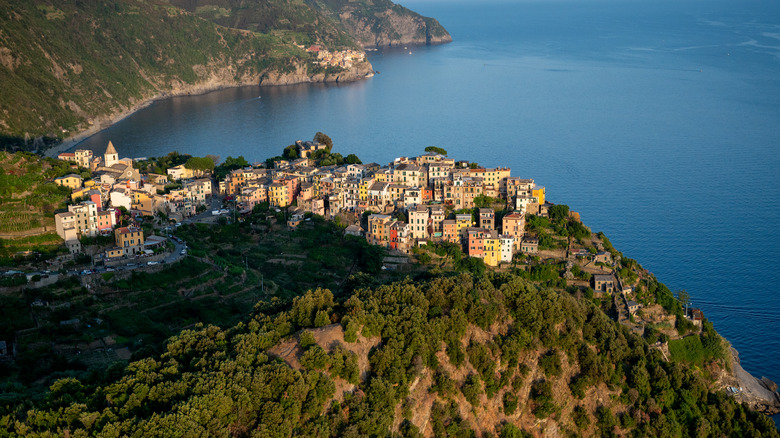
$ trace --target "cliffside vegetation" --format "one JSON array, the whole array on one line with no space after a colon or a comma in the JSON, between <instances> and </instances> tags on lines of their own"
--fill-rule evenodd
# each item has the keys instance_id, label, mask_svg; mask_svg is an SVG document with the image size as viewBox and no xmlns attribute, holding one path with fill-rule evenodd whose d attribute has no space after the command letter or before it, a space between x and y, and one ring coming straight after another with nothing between
<instances>
[{"instance_id":1,"label":"cliffside vegetation","mask_svg":"<svg viewBox=\"0 0 780 438\"><path fill-rule=\"evenodd\" d=\"M450 35L436 19L422 16L389 0L307 0L303 2L291 2L280 0L257 0L253 1L229 0L171 0L171 3L223 26L251 30L257 32L282 34L294 39L300 44L324 43L335 48L376 47L403 44L432 44L452 41Z\"/></svg>"},{"instance_id":2,"label":"cliffside vegetation","mask_svg":"<svg viewBox=\"0 0 780 438\"><path fill-rule=\"evenodd\" d=\"M54 371L47 376L19 369L28 383L47 381L48 390L38 395L6 380L0 400L0 436L157 436L161 435L216 436L415 436L511 437L547 433L568 436L779 436L770 419L739 404L716 388L695 358L666 358L654 343L659 336L652 329L641 336L612 319L612 299L595 297L563 278L564 265L536 260L492 272L478 259L464 258L455 245L425 248L429 266L413 265L406 278L382 269L383 250L356 238L342 236L339 227L313 216L295 231L279 230L285 215L260 206L242 223L224 226L186 225L175 231L191 245L187 260L159 273L107 279L93 285L93 294L75 284L62 285L80 302L61 314L80 312L103 319L102 326L69 333L74 342L84 342L85 336L106 336L105 330L122 330L115 339L134 344L134 361L107 366L51 357ZM680 305L664 285L645 277L641 299L676 313ZM715 348L707 337L714 334L709 326L696 338L708 348ZM114 296L100 291L118 291L128 301L117 307ZM187 327L161 344L158 335ZM39 349L44 330L30 346ZM14 308L22 315L25 304L16 302ZM53 300L69 295L56 293L48 297ZM259 299L253 308L246 300Z\"/></svg>"},{"instance_id":3,"label":"cliffside vegetation","mask_svg":"<svg viewBox=\"0 0 780 438\"><path fill-rule=\"evenodd\" d=\"M451 274L414 282L407 280L357 291L346 300L336 300L330 290L315 289L294 300L288 309L273 311L261 304L251 319L226 329L200 324L169 339L162 354L130 363L126 369L114 368L64 377L52 383L46 397L32 405L20 402L3 406L0 418L0 433L21 436L158 435L243 436L387 436L390 432L406 436L517 436L544 431L574 436L779 436L770 419L738 404L724 394L710 392L705 381L683 362L666 362L645 340L610 320L599 308L570 294L535 285L513 274L488 272L483 275Z\"/></svg>"},{"instance_id":4,"label":"cliffside vegetation","mask_svg":"<svg viewBox=\"0 0 780 438\"><path fill-rule=\"evenodd\" d=\"M18 144L37 136L65 137L98 122L95 117L121 112L161 92L169 92L213 79L217 82L235 83L269 69L292 69L294 62L305 57L303 51L274 35L243 32L225 28L187 13L164 1L112 0L101 2L37 2L30 0L13 0L0 4L0 82L0 129L6 136L4 143Z\"/></svg>"},{"instance_id":5,"label":"cliffside vegetation","mask_svg":"<svg viewBox=\"0 0 780 438\"><path fill-rule=\"evenodd\" d=\"M201 92L219 87L246 84L291 83L319 75L317 80L336 79L342 68L317 66L311 63L311 55L298 45L321 44L332 50L358 49L365 44L364 35L338 20L338 10L303 2L272 0L249 2L233 0L108 0L100 2L55 2L48 0L11 0L0 3L0 112L0 145L34 149L89 129L98 129L156 96ZM394 33L394 39L409 32L442 34L444 28L428 25L431 21L389 2L371 5L371 13L414 18L412 25L404 22L407 29ZM384 24L367 32L386 33L393 24ZM364 74L371 67L360 64L359 73ZM349 3L350 7L368 2Z\"/></svg>"}]
</instances>

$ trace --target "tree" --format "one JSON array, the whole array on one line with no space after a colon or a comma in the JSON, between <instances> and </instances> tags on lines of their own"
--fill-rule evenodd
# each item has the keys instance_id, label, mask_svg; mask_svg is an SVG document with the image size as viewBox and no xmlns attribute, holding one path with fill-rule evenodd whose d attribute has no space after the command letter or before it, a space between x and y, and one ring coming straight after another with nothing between
<instances>
[{"instance_id":1,"label":"tree","mask_svg":"<svg viewBox=\"0 0 780 438\"><path fill-rule=\"evenodd\" d=\"M192 170L195 170L203 172L213 172L215 165L214 161L210 158L206 157L190 157L185 164L185 168Z\"/></svg>"},{"instance_id":2,"label":"tree","mask_svg":"<svg viewBox=\"0 0 780 438\"><path fill-rule=\"evenodd\" d=\"M526 435L521 429L514 425L510 423L503 425L500 434L500 438L522 438Z\"/></svg>"},{"instance_id":3,"label":"tree","mask_svg":"<svg viewBox=\"0 0 780 438\"><path fill-rule=\"evenodd\" d=\"M293 160L299 158L299 155L298 150L296 145L290 145L285 148L283 152L283 157L286 159Z\"/></svg>"},{"instance_id":4,"label":"tree","mask_svg":"<svg viewBox=\"0 0 780 438\"><path fill-rule=\"evenodd\" d=\"M559 204L553 206L549 208L548 213L551 220L556 221L565 220L568 216L569 210L569 206L563 204Z\"/></svg>"},{"instance_id":5,"label":"tree","mask_svg":"<svg viewBox=\"0 0 780 438\"><path fill-rule=\"evenodd\" d=\"M248 166L249 164L243 156L239 156L235 158L228 156L225 161L221 166L229 168L231 170L242 168Z\"/></svg>"},{"instance_id":6,"label":"tree","mask_svg":"<svg viewBox=\"0 0 780 438\"><path fill-rule=\"evenodd\" d=\"M689 293L685 290L684 289L677 292L677 296L678 300L680 303L685 309L685 316L687 316L687 307L690 303L690 297Z\"/></svg>"},{"instance_id":7,"label":"tree","mask_svg":"<svg viewBox=\"0 0 780 438\"><path fill-rule=\"evenodd\" d=\"M353 154L350 154L345 157L344 162L347 164L362 164L362 162L357 155Z\"/></svg>"},{"instance_id":8,"label":"tree","mask_svg":"<svg viewBox=\"0 0 780 438\"><path fill-rule=\"evenodd\" d=\"M301 332L299 339L300 346L305 349L311 346L316 344L316 340L313 335L311 331L305 330Z\"/></svg>"},{"instance_id":9,"label":"tree","mask_svg":"<svg viewBox=\"0 0 780 438\"><path fill-rule=\"evenodd\" d=\"M429 146L425 148L426 153L427 152L432 152L440 154L445 156L449 155L445 149L435 146Z\"/></svg>"},{"instance_id":10,"label":"tree","mask_svg":"<svg viewBox=\"0 0 780 438\"><path fill-rule=\"evenodd\" d=\"M216 166L218 164L220 160L220 155L208 154L204 157L211 159Z\"/></svg>"},{"instance_id":11,"label":"tree","mask_svg":"<svg viewBox=\"0 0 780 438\"><path fill-rule=\"evenodd\" d=\"M313 140L322 144L326 145L329 152L332 150L333 144L331 138L327 135L321 132L317 132L314 137Z\"/></svg>"}]
</instances>

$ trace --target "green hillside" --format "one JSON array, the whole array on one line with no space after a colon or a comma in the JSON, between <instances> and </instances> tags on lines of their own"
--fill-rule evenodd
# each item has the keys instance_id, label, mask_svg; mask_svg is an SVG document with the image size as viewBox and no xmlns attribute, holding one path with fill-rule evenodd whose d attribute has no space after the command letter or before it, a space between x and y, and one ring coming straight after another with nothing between
<instances>
[{"instance_id":1,"label":"green hillside","mask_svg":"<svg viewBox=\"0 0 780 438\"><path fill-rule=\"evenodd\" d=\"M107 0L99 2L59 2L51 0L9 0L0 3L0 103L0 146L38 146L42 140L48 143L91 129L99 129L152 98L175 94L199 93L225 86L256 84L268 77L283 83L317 80L327 80L327 71L310 63L311 56L301 46L317 43L334 50L370 45L383 40L385 33L414 42L426 43L425 34L447 34L438 24L389 2L377 3L367 10L373 16L382 12L403 18L397 30L386 24L358 29L335 8L363 8L368 2L344 4L318 3L314 6L300 0ZM371 70L367 63L358 67L353 79ZM366 33L378 35L371 40Z\"/></svg>"},{"instance_id":2,"label":"green hillside","mask_svg":"<svg viewBox=\"0 0 780 438\"><path fill-rule=\"evenodd\" d=\"M278 35L302 45L323 44L332 49L359 48L354 38L344 31L342 27L302 1L286 0L170 0L171 4L184 9L196 15L226 27L249 30L255 32Z\"/></svg>"},{"instance_id":3,"label":"green hillside","mask_svg":"<svg viewBox=\"0 0 780 438\"><path fill-rule=\"evenodd\" d=\"M215 75L234 81L267 69L291 68L292 61L303 56L303 52L272 35L252 34L224 28L194 16L161 1L109 0L102 2L37 2L30 0L13 0L0 4L0 80L0 129L8 136L20 138L41 136L63 137L88 127L94 117L127 109L160 92L191 85Z\"/></svg>"},{"instance_id":4,"label":"green hillside","mask_svg":"<svg viewBox=\"0 0 780 438\"><path fill-rule=\"evenodd\" d=\"M389 0L252 0L170 0L176 5L221 25L261 32L279 32L293 35L300 44L322 43L338 46L384 46L402 44L425 44L449 42L451 38L447 32L435 19L422 16Z\"/></svg>"},{"instance_id":5,"label":"green hillside","mask_svg":"<svg viewBox=\"0 0 780 438\"><path fill-rule=\"evenodd\" d=\"M639 336L629 325L614 322L614 301L565 278L565 266L555 260L532 259L492 271L478 259L466 258L453 244L423 248L415 258L428 261L401 271L381 269L384 250L344 234L338 226L314 215L293 232L284 228L284 212L274 213L260 206L242 222L229 225L190 224L175 231L190 247L188 258L157 273L105 275L86 289L73 279L17 297L4 296L7 334L15 332L20 345L17 365L0 364L0 369L13 376L0 383L0 436L199 436L278 437L437 436L474 437L571 436L778 437L771 419L738 403L718 386L717 377L728 365L722 340L707 321L700 333L684 338L696 341L674 346L670 359L655 342L666 336L651 328ZM642 301L677 315L681 306L669 290L650 275L640 279L637 294ZM54 323L72 317L96 323L79 329ZM110 357L131 347L133 360L127 365ZM49 302L52 308L36 308L27 313L25 304L39 299ZM627 275L644 271L636 262L625 260ZM161 335L177 334L161 343ZM679 334L690 331L678 323ZM544 227L536 220L530 228Z\"/></svg>"},{"instance_id":6,"label":"green hillside","mask_svg":"<svg viewBox=\"0 0 780 438\"><path fill-rule=\"evenodd\" d=\"M566 293L537 286L513 274L489 272L479 278L469 274L445 275L418 282L404 281L358 291L346 301L337 302L329 290L317 289L295 299L289 309L255 313L249 320L227 329L199 325L168 340L163 354L133 362L124 370L117 368L57 380L34 408L18 399L0 411L0 435L23 436L296 436L319 437L397 436L514 437L550 434L561 436L779 436L770 419L737 403L722 392L710 392L704 379L684 362L668 362L642 338L609 319L596 305Z\"/></svg>"}]
</instances>

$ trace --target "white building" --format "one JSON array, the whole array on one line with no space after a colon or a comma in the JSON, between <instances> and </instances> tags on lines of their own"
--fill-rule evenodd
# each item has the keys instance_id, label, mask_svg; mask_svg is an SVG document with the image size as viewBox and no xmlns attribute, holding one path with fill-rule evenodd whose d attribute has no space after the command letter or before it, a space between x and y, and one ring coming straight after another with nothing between
<instances>
[{"instance_id":1,"label":"white building","mask_svg":"<svg viewBox=\"0 0 780 438\"><path fill-rule=\"evenodd\" d=\"M514 244L515 238L509 235L505 235L501 234L503 235L499 235L500 251L501 255L500 260L502 262L506 262L511 263L513 256Z\"/></svg>"},{"instance_id":2,"label":"white building","mask_svg":"<svg viewBox=\"0 0 780 438\"><path fill-rule=\"evenodd\" d=\"M124 207L129 211L131 208L132 202L132 198L130 195L129 190L123 189L113 189L109 195L111 206L115 208Z\"/></svg>"}]
</instances>

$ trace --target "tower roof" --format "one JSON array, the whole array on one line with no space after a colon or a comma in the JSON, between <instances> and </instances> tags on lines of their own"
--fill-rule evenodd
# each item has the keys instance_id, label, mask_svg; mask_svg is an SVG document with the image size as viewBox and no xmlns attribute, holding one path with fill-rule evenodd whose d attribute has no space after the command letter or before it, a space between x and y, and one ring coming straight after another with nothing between
<instances>
[{"instance_id":1,"label":"tower roof","mask_svg":"<svg viewBox=\"0 0 780 438\"><path fill-rule=\"evenodd\" d=\"M107 148L105 152L105 155L112 154L117 154L117 152L112 142L110 140L107 147Z\"/></svg>"}]
</instances>

